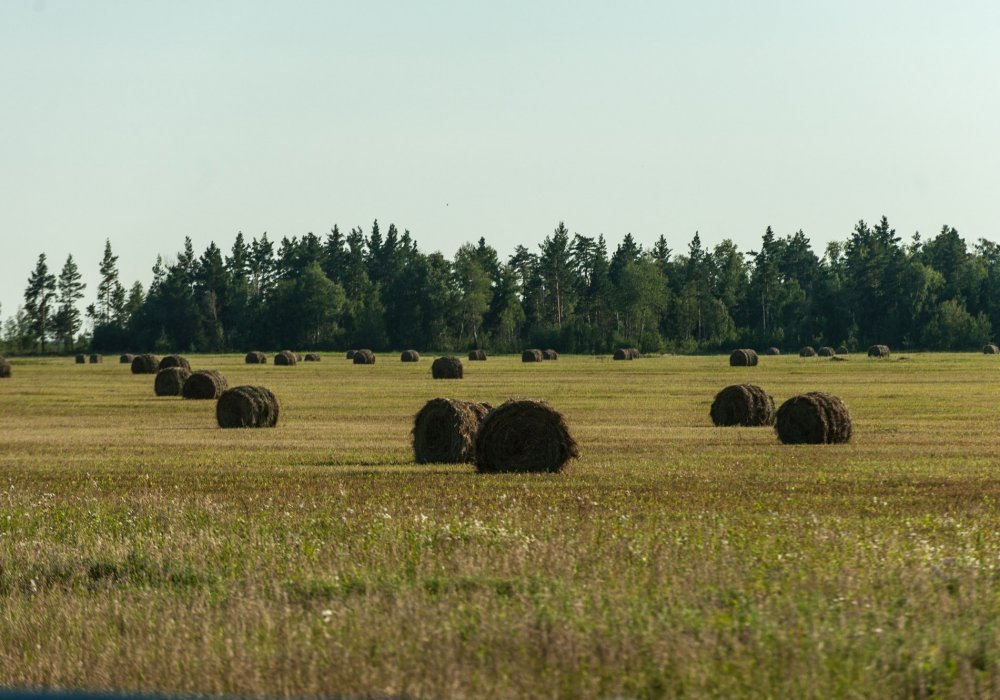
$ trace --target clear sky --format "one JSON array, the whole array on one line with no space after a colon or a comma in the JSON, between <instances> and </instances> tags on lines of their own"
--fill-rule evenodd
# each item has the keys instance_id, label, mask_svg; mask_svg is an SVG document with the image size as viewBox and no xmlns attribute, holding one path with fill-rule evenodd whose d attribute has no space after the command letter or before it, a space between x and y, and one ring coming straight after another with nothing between
<instances>
[{"instance_id":1,"label":"clear sky","mask_svg":"<svg viewBox=\"0 0 1000 700\"><path fill-rule=\"evenodd\" d=\"M662 234L682 252L696 229L710 246L730 237L743 249L754 248L767 224L783 235L803 228L820 253L828 240L846 238L857 220L886 216L901 233L931 235L948 222L968 240L1000 238L997 177L1000 149L1000 4L992 1L855 0L659 1L417 1L1 0L0 13L0 315L14 313L37 255L46 252L56 273L71 252L86 276L90 302L104 240L110 237L126 287L137 279L147 286L157 253L173 257L189 234L199 254L212 239L227 251L236 233L289 236L379 222L410 229L423 250L453 254L460 244L484 236L505 255L518 243L536 243L563 219L573 233L605 234L612 246L628 231L646 245Z\"/></svg>"}]
</instances>

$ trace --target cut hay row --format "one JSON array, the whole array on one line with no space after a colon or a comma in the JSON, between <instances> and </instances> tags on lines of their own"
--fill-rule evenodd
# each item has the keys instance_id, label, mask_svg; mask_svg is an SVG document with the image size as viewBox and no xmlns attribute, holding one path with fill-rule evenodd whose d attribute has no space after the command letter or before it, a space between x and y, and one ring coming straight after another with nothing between
<instances>
[{"instance_id":1,"label":"cut hay row","mask_svg":"<svg viewBox=\"0 0 1000 700\"><path fill-rule=\"evenodd\" d=\"M749 349L737 349L732 352L729 358L729 362L730 366L757 366L759 359L756 351Z\"/></svg>"},{"instance_id":2,"label":"cut hay row","mask_svg":"<svg viewBox=\"0 0 1000 700\"><path fill-rule=\"evenodd\" d=\"M710 416L715 426L769 426L775 423L775 406L773 398L759 386L748 384L727 386L717 394L710 409Z\"/></svg>"},{"instance_id":3,"label":"cut hay row","mask_svg":"<svg viewBox=\"0 0 1000 700\"><path fill-rule=\"evenodd\" d=\"M191 375L190 370L184 367L177 366L159 370L156 375L154 382L154 391L156 396L164 397L167 396L181 396L186 382Z\"/></svg>"},{"instance_id":4,"label":"cut hay row","mask_svg":"<svg viewBox=\"0 0 1000 700\"><path fill-rule=\"evenodd\" d=\"M868 357L880 358L888 358L890 355L890 348L886 345L876 344L869 348L867 353Z\"/></svg>"},{"instance_id":5,"label":"cut hay row","mask_svg":"<svg viewBox=\"0 0 1000 700\"><path fill-rule=\"evenodd\" d=\"M267 356L263 352L257 351L251 351L246 354L245 359L245 364L267 364Z\"/></svg>"},{"instance_id":6,"label":"cut hay row","mask_svg":"<svg viewBox=\"0 0 1000 700\"><path fill-rule=\"evenodd\" d=\"M477 349L469 351L468 358L471 361L486 361L487 357L485 353L482 349Z\"/></svg>"},{"instance_id":7,"label":"cut hay row","mask_svg":"<svg viewBox=\"0 0 1000 700\"><path fill-rule=\"evenodd\" d=\"M542 362L544 358L542 351L539 349L527 349L522 352L522 362Z\"/></svg>"},{"instance_id":8,"label":"cut hay row","mask_svg":"<svg viewBox=\"0 0 1000 700\"><path fill-rule=\"evenodd\" d=\"M267 388L260 386L240 386L226 390L220 397L216 405L216 415L218 424L222 429L272 427L277 424L280 412L280 405L276 396Z\"/></svg>"},{"instance_id":9,"label":"cut hay row","mask_svg":"<svg viewBox=\"0 0 1000 700\"><path fill-rule=\"evenodd\" d=\"M463 378L463 366L460 358L452 356L437 357L433 362L431 369L433 379L459 379Z\"/></svg>"},{"instance_id":10,"label":"cut hay row","mask_svg":"<svg viewBox=\"0 0 1000 700\"><path fill-rule=\"evenodd\" d=\"M353 364L360 365L373 365L376 361L376 355L369 349L357 349L352 357Z\"/></svg>"},{"instance_id":11,"label":"cut hay row","mask_svg":"<svg viewBox=\"0 0 1000 700\"><path fill-rule=\"evenodd\" d=\"M183 398L195 400L211 400L218 399L228 387L228 383L224 376L216 370L204 370L191 373L184 383L182 393Z\"/></svg>"},{"instance_id":12,"label":"cut hay row","mask_svg":"<svg viewBox=\"0 0 1000 700\"><path fill-rule=\"evenodd\" d=\"M150 354L142 354L134 357L131 364L131 374L154 374L158 373L160 360L157 356Z\"/></svg>"},{"instance_id":13,"label":"cut hay row","mask_svg":"<svg viewBox=\"0 0 1000 700\"><path fill-rule=\"evenodd\" d=\"M852 422L846 406L840 398L823 392L811 392L792 397L782 404L776 413L775 430L781 442L787 444L837 444L849 442L852 435Z\"/></svg>"},{"instance_id":14,"label":"cut hay row","mask_svg":"<svg viewBox=\"0 0 1000 700\"><path fill-rule=\"evenodd\" d=\"M579 457L578 445L570 433L563 415L544 402L530 399L508 401L489 412L483 420L476 436L475 451L476 470L482 473L507 472L560 472L570 459Z\"/></svg>"},{"instance_id":15,"label":"cut hay row","mask_svg":"<svg viewBox=\"0 0 1000 700\"><path fill-rule=\"evenodd\" d=\"M418 464L433 463L460 463L473 462L475 457L475 437L482 420L491 408L489 404L443 398L436 398L427 402L415 416L412 432L412 441L415 460Z\"/></svg>"},{"instance_id":16,"label":"cut hay row","mask_svg":"<svg viewBox=\"0 0 1000 700\"><path fill-rule=\"evenodd\" d=\"M415 350L406 350L402 352L400 358L401 362L417 362L421 359L419 353Z\"/></svg>"}]
</instances>

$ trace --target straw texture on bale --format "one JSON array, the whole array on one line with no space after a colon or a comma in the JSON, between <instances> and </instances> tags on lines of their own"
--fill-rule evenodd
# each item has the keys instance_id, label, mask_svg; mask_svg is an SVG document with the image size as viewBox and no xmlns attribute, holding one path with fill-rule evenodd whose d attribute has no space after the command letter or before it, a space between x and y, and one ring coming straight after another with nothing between
<instances>
[{"instance_id":1,"label":"straw texture on bale","mask_svg":"<svg viewBox=\"0 0 1000 700\"><path fill-rule=\"evenodd\" d=\"M131 364L135 356L129 353L125 353L120 356L119 360L120 364Z\"/></svg>"},{"instance_id":2,"label":"straw texture on bale","mask_svg":"<svg viewBox=\"0 0 1000 700\"><path fill-rule=\"evenodd\" d=\"M470 361L486 361L487 357L485 353L482 349L475 349L470 351L468 357Z\"/></svg>"},{"instance_id":3,"label":"straw texture on bale","mask_svg":"<svg viewBox=\"0 0 1000 700\"><path fill-rule=\"evenodd\" d=\"M156 396L178 396L182 395L185 384L191 374L189 369L182 367L169 367L171 368L162 369L157 372L154 382L154 389Z\"/></svg>"},{"instance_id":4,"label":"straw texture on bale","mask_svg":"<svg viewBox=\"0 0 1000 700\"><path fill-rule=\"evenodd\" d=\"M525 349L522 354L522 362L543 362L543 352L539 349Z\"/></svg>"},{"instance_id":5,"label":"straw texture on bale","mask_svg":"<svg viewBox=\"0 0 1000 700\"><path fill-rule=\"evenodd\" d=\"M710 410L710 416L715 426L767 426L775 424L775 405L772 397L760 387L752 384L730 385L717 393Z\"/></svg>"},{"instance_id":6,"label":"straw texture on bale","mask_svg":"<svg viewBox=\"0 0 1000 700\"><path fill-rule=\"evenodd\" d=\"M416 362L420 360L420 356L418 352L414 350L406 350L401 353L400 361L405 362Z\"/></svg>"},{"instance_id":7,"label":"straw texture on bale","mask_svg":"<svg viewBox=\"0 0 1000 700\"><path fill-rule=\"evenodd\" d=\"M296 352L292 353L295 355L297 362L302 362L303 360L303 355L300 353Z\"/></svg>"},{"instance_id":8,"label":"straw texture on bale","mask_svg":"<svg viewBox=\"0 0 1000 700\"><path fill-rule=\"evenodd\" d=\"M228 383L224 376L215 370L205 370L191 373L183 385L182 395L185 399L206 400L219 398L228 387Z\"/></svg>"},{"instance_id":9,"label":"straw texture on bale","mask_svg":"<svg viewBox=\"0 0 1000 700\"><path fill-rule=\"evenodd\" d=\"M376 360L376 357L370 349L358 349L353 356L353 363L357 365L364 365L375 364Z\"/></svg>"},{"instance_id":10,"label":"straw texture on bale","mask_svg":"<svg viewBox=\"0 0 1000 700\"><path fill-rule=\"evenodd\" d=\"M543 360L558 360L558 354L556 350L552 349L545 349L543 352Z\"/></svg>"},{"instance_id":11,"label":"straw texture on bale","mask_svg":"<svg viewBox=\"0 0 1000 700\"><path fill-rule=\"evenodd\" d=\"M632 355L632 359L639 359L641 355L639 349L634 347L631 347L627 349L631 354Z\"/></svg>"},{"instance_id":12,"label":"straw texture on bale","mask_svg":"<svg viewBox=\"0 0 1000 700\"><path fill-rule=\"evenodd\" d=\"M836 348L836 354L839 355L849 354L849 350L846 345L841 345Z\"/></svg>"},{"instance_id":13,"label":"straw texture on bale","mask_svg":"<svg viewBox=\"0 0 1000 700\"><path fill-rule=\"evenodd\" d=\"M776 412L775 430L781 442L787 444L836 444L849 442L852 435L852 423L847 407L839 397L820 392L811 392L789 398Z\"/></svg>"},{"instance_id":14,"label":"straw texture on bale","mask_svg":"<svg viewBox=\"0 0 1000 700\"><path fill-rule=\"evenodd\" d=\"M5 358L0 357L0 378L7 378L11 377L12 370L11 365Z\"/></svg>"},{"instance_id":15,"label":"straw texture on bale","mask_svg":"<svg viewBox=\"0 0 1000 700\"><path fill-rule=\"evenodd\" d=\"M876 344L878 345L872 345L868 350L867 355L870 357L885 358L890 356L890 348L886 345Z\"/></svg>"},{"instance_id":16,"label":"straw texture on bale","mask_svg":"<svg viewBox=\"0 0 1000 700\"><path fill-rule=\"evenodd\" d=\"M131 370L132 374L154 374L158 373L160 360L157 356L150 354L142 354L134 357L131 364Z\"/></svg>"},{"instance_id":17,"label":"straw texture on bale","mask_svg":"<svg viewBox=\"0 0 1000 700\"><path fill-rule=\"evenodd\" d=\"M768 348L765 352L766 355L775 356L780 355L781 353L780 349L772 346Z\"/></svg>"},{"instance_id":18,"label":"straw texture on bale","mask_svg":"<svg viewBox=\"0 0 1000 700\"><path fill-rule=\"evenodd\" d=\"M274 365L279 366L293 366L297 364L298 360L297 356L293 351L283 350L274 355Z\"/></svg>"},{"instance_id":19,"label":"straw texture on bale","mask_svg":"<svg viewBox=\"0 0 1000 700\"><path fill-rule=\"evenodd\" d=\"M732 352L729 358L729 362L730 366L756 366L758 363L758 356L755 350L749 349L737 349Z\"/></svg>"},{"instance_id":20,"label":"straw texture on bale","mask_svg":"<svg viewBox=\"0 0 1000 700\"><path fill-rule=\"evenodd\" d=\"M347 351L346 355L346 359L349 360L353 360L357 351L356 349L352 349Z\"/></svg>"},{"instance_id":21,"label":"straw texture on bale","mask_svg":"<svg viewBox=\"0 0 1000 700\"><path fill-rule=\"evenodd\" d=\"M165 369L173 367L182 367L189 370L191 369L190 362L184 357L176 354L172 354L164 357L160 360L159 369Z\"/></svg>"},{"instance_id":22,"label":"straw texture on bale","mask_svg":"<svg viewBox=\"0 0 1000 700\"><path fill-rule=\"evenodd\" d=\"M97 354L91 354L89 357L89 362L92 364L98 364L103 363L103 355Z\"/></svg>"},{"instance_id":23,"label":"straw texture on bale","mask_svg":"<svg viewBox=\"0 0 1000 700\"><path fill-rule=\"evenodd\" d=\"M78 364L85 364L86 362L86 356L83 354L77 354L75 357L75 363Z\"/></svg>"},{"instance_id":24,"label":"straw texture on bale","mask_svg":"<svg viewBox=\"0 0 1000 700\"><path fill-rule=\"evenodd\" d=\"M321 355L314 353L307 353L304 358L304 361L309 362L317 362L321 361Z\"/></svg>"},{"instance_id":25,"label":"straw texture on bale","mask_svg":"<svg viewBox=\"0 0 1000 700\"><path fill-rule=\"evenodd\" d=\"M475 461L478 472L560 472L570 459L579 457L578 447L562 415L543 401L523 399L508 401L489 412L482 422L476 437Z\"/></svg>"},{"instance_id":26,"label":"straw texture on bale","mask_svg":"<svg viewBox=\"0 0 1000 700\"><path fill-rule=\"evenodd\" d=\"M415 416L412 437L415 461L420 464L431 463L462 463L475 461L475 437L483 418L490 410L489 404L442 398L436 398L427 402Z\"/></svg>"},{"instance_id":27,"label":"straw texture on bale","mask_svg":"<svg viewBox=\"0 0 1000 700\"><path fill-rule=\"evenodd\" d=\"M274 427L278 422L280 407L277 397L266 387L245 385L225 390L217 401L216 410L217 422L221 428L249 428Z\"/></svg>"},{"instance_id":28,"label":"straw texture on bale","mask_svg":"<svg viewBox=\"0 0 1000 700\"><path fill-rule=\"evenodd\" d=\"M433 379L459 379L463 378L463 366L460 358L452 356L437 357L433 362L431 369Z\"/></svg>"},{"instance_id":29,"label":"straw texture on bale","mask_svg":"<svg viewBox=\"0 0 1000 700\"><path fill-rule=\"evenodd\" d=\"M988 344L983 347L983 354L1000 354L1000 347L994 344Z\"/></svg>"},{"instance_id":30,"label":"straw texture on bale","mask_svg":"<svg viewBox=\"0 0 1000 700\"><path fill-rule=\"evenodd\" d=\"M799 357L811 357L816 356L816 350L811 346L806 346L801 348L799 352Z\"/></svg>"},{"instance_id":31,"label":"straw texture on bale","mask_svg":"<svg viewBox=\"0 0 1000 700\"><path fill-rule=\"evenodd\" d=\"M625 361L634 359L633 353L632 353L630 348L619 348L614 352L613 359L619 361Z\"/></svg>"},{"instance_id":32,"label":"straw texture on bale","mask_svg":"<svg viewBox=\"0 0 1000 700\"><path fill-rule=\"evenodd\" d=\"M247 353L245 357L245 364L267 364L267 356L262 352L256 351L252 351Z\"/></svg>"},{"instance_id":33,"label":"straw texture on bale","mask_svg":"<svg viewBox=\"0 0 1000 700\"><path fill-rule=\"evenodd\" d=\"M835 349L830 346L823 346L818 349L817 354L821 357L831 357L837 354Z\"/></svg>"}]
</instances>

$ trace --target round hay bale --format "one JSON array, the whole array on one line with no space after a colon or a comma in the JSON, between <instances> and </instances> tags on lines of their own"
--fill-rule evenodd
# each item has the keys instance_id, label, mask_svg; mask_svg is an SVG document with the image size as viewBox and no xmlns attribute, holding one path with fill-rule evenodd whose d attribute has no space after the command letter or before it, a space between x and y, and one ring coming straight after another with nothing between
<instances>
[{"instance_id":1,"label":"round hay bale","mask_svg":"<svg viewBox=\"0 0 1000 700\"><path fill-rule=\"evenodd\" d=\"M781 442L787 444L837 444L849 442L852 435L852 422L847 408L841 399L830 394L819 392L811 392L790 398L776 411L775 430Z\"/></svg>"},{"instance_id":2,"label":"round hay bale","mask_svg":"<svg viewBox=\"0 0 1000 700\"><path fill-rule=\"evenodd\" d=\"M86 355L82 354L77 354L75 357L75 363L78 364L85 364L86 362Z\"/></svg>"},{"instance_id":3,"label":"round hay bale","mask_svg":"<svg viewBox=\"0 0 1000 700\"><path fill-rule=\"evenodd\" d=\"M780 349L773 346L768 348L765 352L766 355L775 356L780 355L781 353Z\"/></svg>"},{"instance_id":4,"label":"round hay bale","mask_svg":"<svg viewBox=\"0 0 1000 700\"><path fill-rule=\"evenodd\" d=\"M12 369L11 365L7 359L0 357L0 378L10 378L12 373Z\"/></svg>"},{"instance_id":5,"label":"round hay bale","mask_svg":"<svg viewBox=\"0 0 1000 700\"><path fill-rule=\"evenodd\" d=\"M131 366L131 370L132 374L156 374L159 369L159 364L160 360L157 356L150 354L142 354L134 357Z\"/></svg>"},{"instance_id":6,"label":"round hay bale","mask_svg":"<svg viewBox=\"0 0 1000 700\"><path fill-rule=\"evenodd\" d=\"M578 447L570 432L563 416L543 401L524 399L520 400L510 400L489 412L482 422L476 437L475 461L478 472L560 472L571 458L579 457Z\"/></svg>"},{"instance_id":7,"label":"round hay bale","mask_svg":"<svg viewBox=\"0 0 1000 700\"><path fill-rule=\"evenodd\" d=\"M558 360L558 353L553 349L545 349L543 352L543 360L547 361L552 360Z\"/></svg>"},{"instance_id":8,"label":"round hay bale","mask_svg":"<svg viewBox=\"0 0 1000 700\"><path fill-rule=\"evenodd\" d=\"M841 345L836 348L836 354L838 355L842 355L849 354L849 350L846 345Z\"/></svg>"},{"instance_id":9,"label":"round hay bale","mask_svg":"<svg viewBox=\"0 0 1000 700\"><path fill-rule=\"evenodd\" d=\"M406 350L401 353L400 361L405 362L416 362L420 360L420 356L418 352L414 350Z\"/></svg>"},{"instance_id":10,"label":"round hay bale","mask_svg":"<svg viewBox=\"0 0 1000 700\"><path fill-rule=\"evenodd\" d=\"M737 349L732 352L729 358L729 362L730 366L756 366L758 363L758 356L755 350L749 349Z\"/></svg>"},{"instance_id":11,"label":"round hay bale","mask_svg":"<svg viewBox=\"0 0 1000 700\"><path fill-rule=\"evenodd\" d=\"M617 361L629 361L634 359L634 357L631 348L619 348L614 352L613 359Z\"/></svg>"},{"instance_id":12,"label":"round hay bale","mask_svg":"<svg viewBox=\"0 0 1000 700\"><path fill-rule=\"evenodd\" d=\"M632 347L630 348L628 348L628 349L632 356L632 359L638 359L642 356L638 348Z\"/></svg>"},{"instance_id":13,"label":"round hay bale","mask_svg":"<svg viewBox=\"0 0 1000 700\"><path fill-rule=\"evenodd\" d=\"M298 362L302 362L303 360L303 356L302 354L297 352L293 352L294 356L295 355L297 363Z\"/></svg>"},{"instance_id":14,"label":"round hay bale","mask_svg":"<svg viewBox=\"0 0 1000 700\"><path fill-rule=\"evenodd\" d=\"M752 384L730 385L717 393L710 410L710 416L715 426L767 426L775 424L775 405L772 397L760 387Z\"/></svg>"},{"instance_id":15,"label":"round hay bale","mask_svg":"<svg viewBox=\"0 0 1000 700\"><path fill-rule=\"evenodd\" d=\"M97 354L91 354L89 357L89 362L92 364L98 364L103 363L103 355Z\"/></svg>"},{"instance_id":16,"label":"round hay bale","mask_svg":"<svg viewBox=\"0 0 1000 700\"><path fill-rule=\"evenodd\" d=\"M811 346L806 346L801 348L799 352L799 357L813 357L817 354L815 349Z\"/></svg>"},{"instance_id":17,"label":"round hay bale","mask_svg":"<svg viewBox=\"0 0 1000 700\"><path fill-rule=\"evenodd\" d=\"M267 388L260 386L240 386L224 391L217 401L216 412L218 425L222 428L249 428L274 427L278 422L280 407L277 397Z\"/></svg>"},{"instance_id":18,"label":"round hay bale","mask_svg":"<svg viewBox=\"0 0 1000 700\"><path fill-rule=\"evenodd\" d=\"M886 358L890 356L890 348L886 345L877 344L870 347L867 352L868 357L880 358Z\"/></svg>"},{"instance_id":19,"label":"round hay bale","mask_svg":"<svg viewBox=\"0 0 1000 700\"><path fill-rule=\"evenodd\" d=\"M321 361L321 355L314 353L307 353L304 358L304 361L309 362L317 362Z\"/></svg>"},{"instance_id":20,"label":"round hay bale","mask_svg":"<svg viewBox=\"0 0 1000 700\"><path fill-rule=\"evenodd\" d=\"M279 366L293 366L297 364L298 360L297 356L293 351L283 350L276 354L274 358L274 365Z\"/></svg>"},{"instance_id":21,"label":"round hay bale","mask_svg":"<svg viewBox=\"0 0 1000 700\"><path fill-rule=\"evenodd\" d=\"M983 347L983 354L1000 354L1000 348L995 344L988 344Z\"/></svg>"},{"instance_id":22,"label":"round hay bale","mask_svg":"<svg viewBox=\"0 0 1000 700\"><path fill-rule=\"evenodd\" d=\"M522 362L543 362L543 352L539 349L525 349L522 354Z\"/></svg>"},{"instance_id":23,"label":"round hay bale","mask_svg":"<svg viewBox=\"0 0 1000 700\"><path fill-rule=\"evenodd\" d=\"M357 365L366 365L375 364L376 360L376 357L370 349L358 349L353 356L353 363Z\"/></svg>"},{"instance_id":24,"label":"round hay bale","mask_svg":"<svg viewBox=\"0 0 1000 700\"><path fill-rule=\"evenodd\" d=\"M120 364L131 364L134 359L134 355L129 353L125 353L120 356L119 360Z\"/></svg>"},{"instance_id":25,"label":"round hay bale","mask_svg":"<svg viewBox=\"0 0 1000 700\"><path fill-rule=\"evenodd\" d=\"M486 361L487 357L485 353L482 349L476 349L470 351L468 357L469 361Z\"/></svg>"},{"instance_id":26,"label":"round hay bale","mask_svg":"<svg viewBox=\"0 0 1000 700\"><path fill-rule=\"evenodd\" d=\"M224 376L216 370L205 370L191 373L184 383L182 394L185 399L203 400L218 399L228 387L228 383Z\"/></svg>"},{"instance_id":27,"label":"round hay bale","mask_svg":"<svg viewBox=\"0 0 1000 700\"><path fill-rule=\"evenodd\" d=\"M436 398L427 402L415 416L412 437L415 461L420 464L431 463L462 463L475 461L475 437L481 422L490 409L488 404L442 398Z\"/></svg>"},{"instance_id":28,"label":"round hay bale","mask_svg":"<svg viewBox=\"0 0 1000 700\"><path fill-rule=\"evenodd\" d=\"M349 360L353 360L353 359L358 351L355 349L351 349L353 350L348 350L346 354L346 359Z\"/></svg>"},{"instance_id":29,"label":"round hay bale","mask_svg":"<svg viewBox=\"0 0 1000 700\"><path fill-rule=\"evenodd\" d=\"M823 346L818 349L817 354L821 357L832 357L837 354L835 349L830 346Z\"/></svg>"},{"instance_id":30,"label":"round hay bale","mask_svg":"<svg viewBox=\"0 0 1000 700\"><path fill-rule=\"evenodd\" d=\"M267 364L267 356L262 352L256 351L252 351L247 353L245 357L245 364Z\"/></svg>"},{"instance_id":31,"label":"round hay bale","mask_svg":"<svg viewBox=\"0 0 1000 700\"><path fill-rule=\"evenodd\" d=\"M182 367L190 371L191 367L189 361L182 356L174 354L166 356L160 360L159 369L165 369L173 367Z\"/></svg>"},{"instance_id":32,"label":"round hay bale","mask_svg":"<svg viewBox=\"0 0 1000 700\"><path fill-rule=\"evenodd\" d=\"M156 396L178 396L182 395L185 384L191 375L190 369L178 366L159 370L154 381L154 389Z\"/></svg>"},{"instance_id":33,"label":"round hay bale","mask_svg":"<svg viewBox=\"0 0 1000 700\"><path fill-rule=\"evenodd\" d=\"M463 378L463 366L460 358L452 356L437 357L433 362L431 369L433 379L459 379Z\"/></svg>"}]
</instances>

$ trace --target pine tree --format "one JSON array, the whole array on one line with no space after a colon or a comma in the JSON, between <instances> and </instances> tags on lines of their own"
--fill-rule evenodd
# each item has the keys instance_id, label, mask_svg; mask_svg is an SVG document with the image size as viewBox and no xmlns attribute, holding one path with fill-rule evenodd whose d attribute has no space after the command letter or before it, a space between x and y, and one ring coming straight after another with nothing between
<instances>
[{"instance_id":1,"label":"pine tree","mask_svg":"<svg viewBox=\"0 0 1000 700\"><path fill-rule=\"evenodd\" d=\"M39 257L35 268L29 277L28 284L24 296L25 304L24 308L28 319L32 344L40 342L41 352L45 352L47 335L52 329L52 311L51 307L56 297L56 277L49 272L46 261L46 256L43 252Z\"/></svg>"},{"instance_id":2,"label":"pine tree","mask_svg":"<svg viewBox=\"0 0 1000 700\"><path fill-rule=\"evenodd\" d=\"M71 254L69 255L57 280L58 300L58 307L54 320L54 331L56 336L63 344L63 350L68 351L73 345L75 336L82 324L80 312L76 306L76 302L84 297L83 292L86 285L82 283L82 276Z\"/></svg>"}]
</instances>

